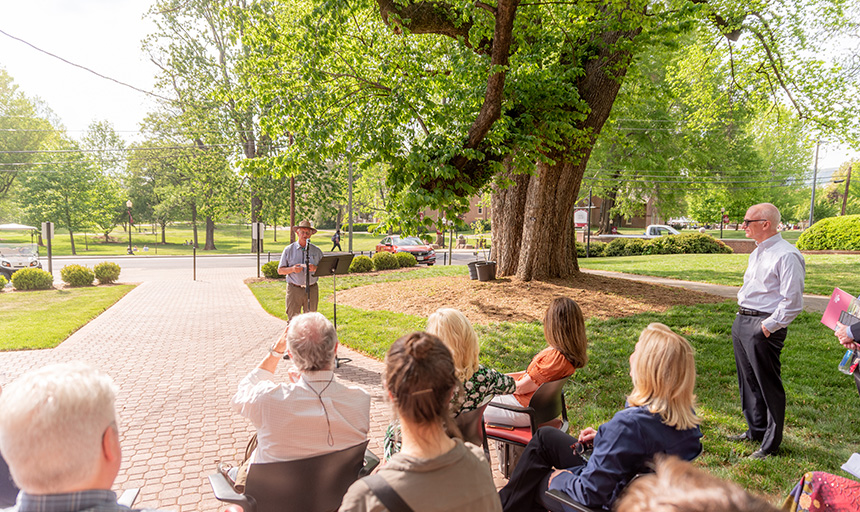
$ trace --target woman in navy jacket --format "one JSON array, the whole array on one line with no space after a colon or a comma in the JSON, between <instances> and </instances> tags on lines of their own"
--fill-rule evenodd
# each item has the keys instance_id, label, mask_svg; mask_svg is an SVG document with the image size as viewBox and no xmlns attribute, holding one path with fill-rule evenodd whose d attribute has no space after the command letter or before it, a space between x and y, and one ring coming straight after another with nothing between
<instances>
[{"instance_id":1,"label":"woman in navy jacket","mask_svg":"<svg viewBox=\"0 0 860 512\"><path fill-rule=\"evenodd\" d=\"M692 348L686 339L676 334L663 324L651 323L641 334L630 360L630 373L634 388L626 400L628 406L596 430L588 428L581 432L578 439L551 427L540 428L527 446L509 482L500 492L504 511L548 510L558 512L571 510L560 503L545 497L546 489L560 489L585 506L608 509L623 489L636 474L649 471L648 464L658 452L674 455L688 461L693 459L702 451L700 421L694 411L695 362ZM593 453L587 462L576 453L576 445L593 444Z\"/></svg>"}]
</instances>

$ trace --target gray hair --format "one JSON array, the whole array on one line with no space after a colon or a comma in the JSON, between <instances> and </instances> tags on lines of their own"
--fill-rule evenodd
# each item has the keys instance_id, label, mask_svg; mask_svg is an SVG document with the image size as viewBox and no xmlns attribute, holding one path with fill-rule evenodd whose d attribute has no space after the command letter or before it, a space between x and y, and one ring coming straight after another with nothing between
<instances>
[{"instance_id":1,"label":"gray hair","mask_svg":"<svg viewBox=\"0 0 860 512\"><path fill-rule=\"evenodd\" d=\"M294 362L299 371L315 371L331 369L334 361L336 344L338 340L335 328L323 315L317 312L312 312L299 315L291 319L287 336L287 343Z\"/></svg>"},{"instance_id":2,"label":"gray hair","mask_svg":"<svg viewBox=\"0 0 860 512\"><path fill-rule=\"evenodd\" d=\"M7 461L13 478L20 488L31 494L53 494L65 492L94 477L99 469L103 436L106 428L116 428L115 398L116 389L110 377L81 362L50 365L27 373L8 385L0 395L0 450Z\"/></svg>"}]
</instances>

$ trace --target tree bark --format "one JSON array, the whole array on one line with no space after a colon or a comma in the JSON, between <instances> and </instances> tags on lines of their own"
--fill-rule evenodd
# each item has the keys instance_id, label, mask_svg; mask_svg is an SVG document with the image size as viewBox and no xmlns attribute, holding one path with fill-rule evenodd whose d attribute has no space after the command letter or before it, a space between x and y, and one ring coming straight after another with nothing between
<instances>
[{"instance_id":1,"label":"tree bark","mask_svg":"<svg viewBox=\"0 0 860 512\"><path fill-rule=\"evenodd\" d=\"M72 230L70 227L69 232L71 244L71 253L72 255L76 255L76 251L75 244L74 235Z\"/></svg>"},{"instance_id":2,"label":"tree bark","mask_svg":"<svg viewBox=\"0 0 860 512\"><path fill-rule=\"evenodd\" d=\"M514 174L510 167L512 159L508 158L504 163L507 170L507 177L514 181L514 184L506 188L494 184L491 199L491 209L493 217L491 224L492 256L495 260L497 265L497 275L502 276L515 275L519 262L524 214L526 202L526 196L531 175L526 173Z\"/></svg>"},{"instance_id":3,"label":"tree bark","mask_svg":"<svg viewBox=\"0 0 860 512\"><path fill-rule=\"evenodd\" d=\"M203 250L216 250L214 242L214 238L215 224L211 216L206 216L206 239L205 244Z\"/></svg>"}]
</instances>

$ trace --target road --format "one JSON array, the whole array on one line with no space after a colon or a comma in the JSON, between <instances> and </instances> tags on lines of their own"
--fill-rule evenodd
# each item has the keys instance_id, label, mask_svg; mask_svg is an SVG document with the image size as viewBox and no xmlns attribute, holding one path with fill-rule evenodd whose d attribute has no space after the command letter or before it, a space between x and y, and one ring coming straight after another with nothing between
<instances>
[{"instance_id":1,"label":"road","mask_svg":"<svg viewBox=\"0 0 860 512\"><path fill-rule=\"evenodd\" d=\"M141 280L153 272L187 269L189 278L194 277L195 258L188 256L157 256L148 254L132 256L68 256L56 257L52 259L52 264L55 280L59 281L59 270L67 264L79 264L92 268L95 264L105 261L117 263L122 269L122 280ZM253 270L256 266L256 255L244 254L246 255L214 255L196 256L196 267L197 277L205 279L206 271L212 269L247 268ZM453 265L463 265L475 259L474 251L466 250L461 250L453 252ZM261 253L260 258L260 264L279 258L279 253ZM437 253L437 265L443 263L443 253ZM43 269L48 270L48 263L47 258L42 258ZM444 258L447 262L447 251Z\"/></svg>"}]
</instances>

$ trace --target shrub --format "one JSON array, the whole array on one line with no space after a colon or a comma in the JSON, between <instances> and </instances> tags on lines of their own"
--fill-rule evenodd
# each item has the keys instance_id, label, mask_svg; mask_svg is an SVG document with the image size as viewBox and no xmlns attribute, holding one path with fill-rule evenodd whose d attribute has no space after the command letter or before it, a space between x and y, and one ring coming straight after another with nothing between
<instances>
[{"instance_id":1,"label":"shrub","mask_svg":"<svg viewBox=\"0 0 860 512\"><path fill-rule=\"evenodd\" d=\"M286 276L278 274L279 261L271 261L266 263L261 266L261 271L263 275L267 278L272 279L285 279Z\"/></svg>"},{"instance_id":2,"label":"shrub","mask_svg":"<svg viewBox=\"0 0 860 512\"><path fill-rule=\"evenodd\" d=\"M646 247L645 254L659 255L660 254L678 254L683 251L678 243L678 236L664 236L656 238L650 240Z\"/></svg>"},{"instance_id":3,"label":"shrub","mask_svg":"<svg viewBox=\"0 0 860 512\"><path fill-rule=\"evenodd\" d=\"M48 272L38 268L27 268L16 271L12 276L12 282L14 287L18 290L38 290L51 289L53 286L53 276Z\"/></svg>"},{"instance_id":4,"label":"shrub","mask_svg":"<svg viewBox=\"0 0 860 512\"><path fill-rule=\"evenodd\" d=\"M669 237L660 237L663 238L674 238L674 241L678 248L680 253L689 254L729 254L734 251L722 242L706 234L698 233L686 233L684 234L676 235Z\"/></svg>"},{"instance_id":5,"label":"shrub","mask_svg":"<svg viewBox=\"0 0 860 512\"><path fill-rule=\"evenodd\" d=\"M644 254L647 248L648 240L635 238L633 239L628 239L625 248L625 256L635 256Z\"/></svg>"},{"instance_id":6,"label":"shrub","mask_svg":"<svg viewBox=\"0 0 860 512\"><path fill-rule=\"evenodd\" d=\"M410 253L406 252L399 252L395 254L399 267L411 267L417 265L417 260L415 256Z\"/></svg>"},{"instance_id":7,"label":"shrub","mask_svg":"<svg viewBox=\"0 0 860 512\"><path fill-rule=\"evenodd\" d=\"M112 262L103 262L94 266L94 271L95 277L99 282L101 284L109 284L117 281L121 271L120 265Z\"/></svg>"},{"instance_id":8,"label":"shrub","mask_svg":"<svg viewBox=\"0 0 860 512\"><path fill-rule=\"evenodd\" d=\"M607 244L604 251L604 256L610 257L621 256L627 255L626 254L627 239L621 238L616 238Z\"/></svg>"},{"instance_id":9,"label":"shrub","mask_svg":"<svg viewBox=\"0 0 860 512\"><path fill-rule=\"evenodd\" d=\"M396 257L392 253L386 252L377 252L372 258L373 266L375 270L381 270L396 269L400 266Z\"/></svg>"},{"instance_id":10,"label":"shrub","mask_svg":"<svg viewBox=\"0 0 860 512\"><path fill-rule=\"evenodd\" d=\"M8 282L8 281L4 275L0 275L0 291L1 293Z\"/></svg>"},{"instance_id":11,"label":"shrub","mask_svg":"<svg viewBox=\"0 0 860 512\"><path fill-rule=\"evenodd\" d=\"M595 241L591 241L588 247L588 257L600 257L604 255L604 249L607 244L603 242ZM576 242L576 249L578 258L586 258L586 252L587 244L585 243Z\"/></svg>"},{"instance_id":12,"label":"shrub","mask_svg":"<svg viewBox=\"0 0 860 512\"><path fill-rule=\"evenodd\" d=\"M374 229L377 225L376 223L353 223L353 232L364 231L372 233ZM341 227L342 233L348 233L349 227L348 223L344 223Z\"/></svg>"},{"instance_id":13,"label":"shrub","mask_svg":"<svg viewBox=\"0 0 860 512\"><path fill-rule=\"evenodd\" d=\"M354 258L351 263L349 270L352 273L361 273L370 272L373 268L373 262L369 256L359 255Z\"/></svg>"},{"instance_id":14,"label":"shrub","mask_svg":"<svg viewBox=\"0 0 860 512\"><path fill-rule=\"evenodd\" d=\"M846 215L848 216L833 217L822 219L803 232L796 243L796 247L801 250L860 250L860 215Z\"/></svg>"},{"instance_id":15,"label":"shrub","mask_svg":"<svg viewBox=\"0 0 860 512\"><path fill-rule=\"evenodd\" d=\"M60 272L62 280L73 287L91 286L95 278L94 272L87 267L75 264L71 264L62 268Z\"/></svg>"}]
</instances>

